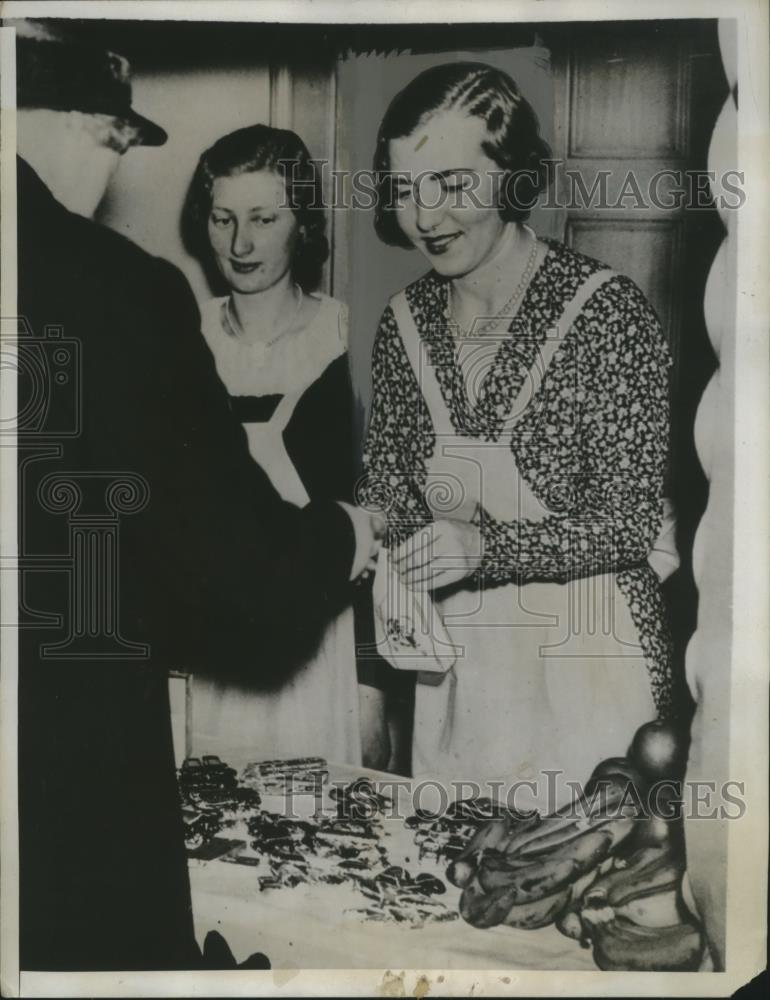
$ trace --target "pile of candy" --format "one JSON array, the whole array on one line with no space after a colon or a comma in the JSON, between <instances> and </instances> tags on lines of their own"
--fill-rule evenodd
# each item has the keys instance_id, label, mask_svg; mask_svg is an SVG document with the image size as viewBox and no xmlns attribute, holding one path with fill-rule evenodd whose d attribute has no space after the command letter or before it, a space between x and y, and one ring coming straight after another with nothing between
<instances>
[{"instance_id":1,"label":"pile of candy","mask_svg":"<svg viewBox=\"0 0 770 1000\"><path fill-rule=\"evenodd\" d=\"M438 861L445 860L450 861L459 856L483 824L494 819L510 818L516 819L520 816L488 798L481 798L460 800L450 804L443 815L419 809L405 820L405 825L415 831L414 840L418 848L418 858L432 857Z\"/></svg>"},{"instance_id":2,"label":"pile of candy","mask_svg":"<svg viewBox=\"0 0 770 1000\"><path fill-rule=\"evenodd\" d=\"M248 819L248 831L253 838L251 845L256 852L268 860L272 875L260 878L260 889L291 887L304 883L327 883L336 884L355 879L358 873L371 871L372 867L382 863L385 856L385 850L371 824L361 821L344 821L329 819L293 820L263 811Z\"/></svg>"},{"instance_id":3,"label":"pile of candy","mask_svg":"<svg viewBox=\"0 0 770 1000\"><path fill-rule=\"evenodd\" d=\"M428 873L419 873L415 876L399 866L390 866L372 877L361 877L358 881L359 890L370 899L373 905L363 908L346 911L373 920L393 920L399 922L407 922L416 927L430 921L448 921L457 919L458 913L433 897L445 894L446 886L440 879Z\"/></svg>"},{"instance_id":4,"label":"pile of candy","mask_svg":"<svg viewBox=\"0 0 770 1000\"><path fill-rule=\"evenodd\" d=\"M309 794L318 794L328 779L328 765L326 759L319 757L271 760L251 763L244 768L241 780L246 785L254 788L264 795Z\"/></svg>"},{"instance_id":5,"label":"pile of candy","mask_svg":"<svg viewBox=\"0 0 770 1000\"><path fill-rule=\"evenodd\" d=\"M350 784L333 788L330 795L336 803L337 817L315 816L310 819L292 819L261 811L249 818L248 823L252 849L269 862L270 874L259 878L261 890L289 888L302 884L345 884L368 899L368 906L346 909L346 913L368 920L393 921L419 927L430 921L454 920L460 915L437 898L446 892L445 882L430 873L420 873L415 876L403 868L390 864L382 834L382 812L392 803L389 798L379 793L368 779L360 778Z\"/></svg>"},{"instance_id":6,"label":"pile of candy","mask_svg":"<svg viewBox=\"0 0 770 1000\"><path fill-rule=\"evenodd\" d=\"M251 814L260 806L261 798L257 789L245 787L238 782L235 770L213 755L205 755L201 757L187 757L178 772L178 784L185 834L185 845L188 851L196 851L219 834L226 827L234 825L237 819Z\"/></svg>"}]
</instances>

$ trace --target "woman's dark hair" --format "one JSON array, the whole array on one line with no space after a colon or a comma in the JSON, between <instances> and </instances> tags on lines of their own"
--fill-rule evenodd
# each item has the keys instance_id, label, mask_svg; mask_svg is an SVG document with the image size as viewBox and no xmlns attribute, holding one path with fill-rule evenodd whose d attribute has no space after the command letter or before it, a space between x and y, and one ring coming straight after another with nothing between
<instances>
[{"instance_id":1,"label":"woman's dark hair","mask_svg":"<svg viewBox=\"0 0 770 1000\"><path fill-rule=\"evenodd\" d=\"M538 196L549 184L548 161L551 156L550 148L540 135L537 117L511 77L504 72L483 63L460 62L439 65L422 72L393 99L381 122L374 159L377 191L374 227L385 244L412 248L412 243L398 226L390 174L389 142L410 135L436 113L448 110L458 110L484 121L489 138L482 142L482 150L505 174L502 180L500 214L503 221L524 221Z\"/></svg>"},{"instance_id":2,"label":"woman's dark hair","mask_svg":"<svg viewBox=\"0 0 770 1000\"><path fill-rule=\"evenodd\" d=\"M212 204L212 188L217 178L271 169L284 180L287 196L287 205L291 207L301 228L292 263L292 277L306 293L313 290L319 285L323 264L329 255L329 244L325 233L326 223L320 180L309 152L302 140L293 131L257 124L230 133L222 137L201 155L187 194L182 221L183 237L188 250L202 262L213 285L221 284L221 277L213 266L213 256L208 235L208 219Z\"/></svg>"}]
</instances>

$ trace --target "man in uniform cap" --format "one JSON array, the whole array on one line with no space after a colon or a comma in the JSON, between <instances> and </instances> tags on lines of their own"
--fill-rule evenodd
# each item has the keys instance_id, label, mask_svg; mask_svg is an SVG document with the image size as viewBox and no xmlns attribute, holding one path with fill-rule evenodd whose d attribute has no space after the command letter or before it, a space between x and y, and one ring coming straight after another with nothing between
<instances>
[{"instance_id":1,"label":"man in uniform cap","mask_svg":"<svg viewBox=\"0 0 770 1000\"><path fill-rule=\"evenodd\" d=\"M47 385L45 427L24 428L24 379L19 380L20 551L39 561L67 553L67 520L51 501L51 473L81 499L71 519L103 514L105 490L125 477L145 496L120 521L119 570L102 588L119 587L107 638L82 631L84 646L69 645L49 623L57 613L66 626L73 596L65 573L24 569L20 582L19 752L21 968L32 970L108 970L195 968L202 959L195 943L171 738L167 678L169 668L269 672L273 660L285 664L315 643L325 620L349 599L350 582L370 565L383 527L358 509L335 503L311 504L302 510L282 501L253 459L201 335L197 306L180 271L91 220L121 154L134 144L162 145L166 132L133 110L127 60L29 22L17 26L19 313L29 326L29 342L47 350L51 327L79 345L80 367L67 385Z\"/></svg>"}]
</instances>

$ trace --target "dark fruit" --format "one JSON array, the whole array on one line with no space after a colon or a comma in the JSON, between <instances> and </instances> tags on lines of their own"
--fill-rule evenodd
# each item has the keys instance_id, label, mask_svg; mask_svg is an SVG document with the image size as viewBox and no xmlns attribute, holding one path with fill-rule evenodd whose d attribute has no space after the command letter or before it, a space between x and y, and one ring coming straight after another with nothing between
<instances>
[{"instance_id":1,"label":"dark fruit","mask_svg":"<svg viewBox=\"0 0 770 1000\"><path fill-rule=\"evenodd\" d=\"M665 779L675 779L681 776L685 768L687 757L688 741L684 732L672 722L665 720L655 720L642 726L637 730L628 752L629 759L649 781L657 781Z\"/></svg>"}]
</instances>

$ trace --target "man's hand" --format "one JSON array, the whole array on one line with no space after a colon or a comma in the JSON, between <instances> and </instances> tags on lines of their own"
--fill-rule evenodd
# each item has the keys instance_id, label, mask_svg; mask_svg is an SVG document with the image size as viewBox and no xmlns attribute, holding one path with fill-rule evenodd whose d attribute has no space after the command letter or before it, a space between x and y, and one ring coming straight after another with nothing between
<instances>
[{"instance_id":1,"label":"man's hand","mask_svg":"<svg viewBox=\"0 0 770 1000\"><path fill-rule=\"evenodd\" d=\"M354 529L356 541L356 549L350 575L351 582L358 579L366 579L370 573L375 571L377 556L381 547L387 524L385 517L380 513L371 513L361 508L342 501L338 501L350 518Z\"/></svg>"},{"instance_id":2,"label":"man's hand","mask_svg":"<svg viewBox=\"0 0 770 1000\"><path fill-rule=\"evenodd\" d=\"M393 564L409 588L433 590L455 583L473 574L481 566L482 554L482 537L478 527L467 522L454 519L441 519L427 526L400 545L392 554Z\"/></svg>"}]
</instances>

